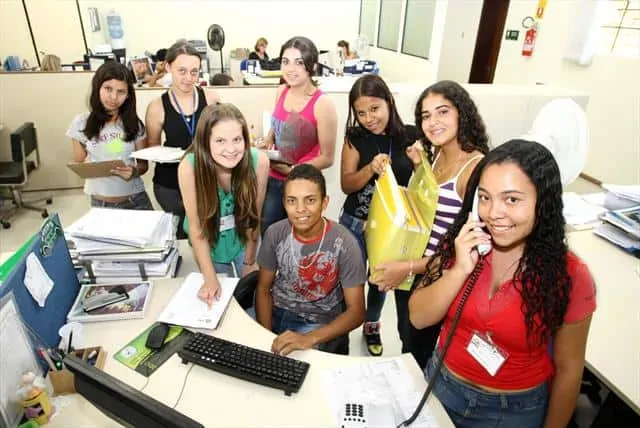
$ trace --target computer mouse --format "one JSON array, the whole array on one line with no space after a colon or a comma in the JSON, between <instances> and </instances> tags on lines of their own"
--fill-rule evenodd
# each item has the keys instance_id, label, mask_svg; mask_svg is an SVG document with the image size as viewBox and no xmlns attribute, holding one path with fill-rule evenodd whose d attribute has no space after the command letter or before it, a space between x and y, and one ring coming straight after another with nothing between
<instances>
[{"instance_id":1,"label":"computer mouse","mask_svg":"<svg viewBox=\"0 0 640 428\"><path fill-rule=\"evenodd\" d=\"M168 334L170 329L169 325L164 323L157 323L150 331L147 337L146 341L145 346L150 349L157 350L161 349Z\"/></svg>"}]
</instances>

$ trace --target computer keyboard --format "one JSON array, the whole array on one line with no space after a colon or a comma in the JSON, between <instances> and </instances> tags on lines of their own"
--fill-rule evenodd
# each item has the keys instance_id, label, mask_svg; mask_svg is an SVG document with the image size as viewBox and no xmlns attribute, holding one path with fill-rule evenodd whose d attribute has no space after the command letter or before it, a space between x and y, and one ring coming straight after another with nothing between
<instances>
[{"instance_id":1,"label":"computer keyboard","mask_svg":"<svg viewBox=\"0 0 640 428\"><path fill-rule=\"evenodd\" d=\"M305 378L310 366L308 363L282 356L200 333L195 333L178 354L182 359L183 363L191 362L209 369L241 379L282 390L288 395L299 390Z\"/></svg>"}]
</instances>

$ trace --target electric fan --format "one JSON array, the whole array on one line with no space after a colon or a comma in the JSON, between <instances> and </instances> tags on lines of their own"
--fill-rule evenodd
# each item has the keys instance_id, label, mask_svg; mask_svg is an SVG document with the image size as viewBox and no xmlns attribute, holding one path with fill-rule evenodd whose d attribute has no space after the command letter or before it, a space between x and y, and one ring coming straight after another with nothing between
<instances>
[{"instance_id":1,"label":"electric fan","mask_svg":"<svg viewBox=\"0 0 640 428\"><path fill-rule=\"evenodd\" d=\"M519 138L530 141L535 141L545 146L553 154L560 169L562 183L565 187L578 177L585 165L588 153L589 133L587 119L584 110L571 98L562 98L551 101L542 107L537 115L529 132Z\"/></svg>"},{"instance_id":2,"label":"electric fan","mask_svg":"<svg viewBox=\"0 0 640 428\"><path fill-rule=\"evenodd\" d=\"M220 51L220 61L221 73L224 73L223 58L222 48L224 47L225 41L225 36L223 28L217 24L213 24L208 28L207 35L207 41L210 48L214 51Z\"/></svg>"},{"instance_id":3,"label":"electric fan","mask_svg":"<svg viewBox=\"0 0 640 428\"><path fill-rule=\"evenodd\" d=\"M370 44L369 40L367 36L362 34L357 37L353 44L353 50L355 50L357 54L360 59L368 59L369 55Z\"/></svg>"}]
</instances>

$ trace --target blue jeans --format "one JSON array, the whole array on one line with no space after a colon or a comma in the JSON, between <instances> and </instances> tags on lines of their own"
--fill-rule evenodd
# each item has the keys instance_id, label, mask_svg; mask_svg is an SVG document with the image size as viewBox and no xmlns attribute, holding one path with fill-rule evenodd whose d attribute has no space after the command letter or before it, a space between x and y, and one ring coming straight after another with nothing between
<instances>
[{"instance_id":1,"label":"blue jeans","mask_svg":"<svg viewBox=\"0 0 640 428\"><path fill-rule=\"evenodd\" d=\"M369 283L366 306L365 322L377 322L380 318L386 295L386 293L379 291L378 287L374 284ZM363 263L366 266L367 255L364 237L364 228L365 222L343 211L340 216L339 223L349 229L356 239L361 250Z\"/></svg>"},{"instance_id":2,"label":"blue jeans","mask_svg":"<svg viewBox=\"0 0 640 428\"><path fill-rule=\"evenodd\" d=\"M141 210L154 210L146 190L129 196L127 199L119 202L109 202L92 197L91 198L91 207L111 208Z\"/></svg>"},{"instance_id":3,"label":"blue jeans","mask_svg":"<svg viewBox=\"0 0 640 428\"><path fill-rule=\"evenodd\" d=\"M443 365L441 374L437 380L433 391L444 407L452 421L457 428L538 428L543 425L546 413L549 393L548 386L546 382L528 391L509 393L491 393L470 385L454 377L448 369ZM439 357L435 352L426 368L427 374L427 381L434 374Z\"/></svg>"},{"instance_id":4,"label":"blue jeans","mask_svg":"<svg viewBox=\"0 0 640 428\"><path fill-rule=\"evenodd\" d=\"M231 262L227 263L220 263L214 262L214 267L217 274L225 274L230 277L235 277L240 278L242 274L245 252L243 249Z\"/></svg>"},{"instance_id":5,"label":"blue jeans","mask_svg":"<svg viewBox=\"0 0 640 428\"><path fill-rule=\"evenodd\" d=\"M273 306L272 314L272 332L279 335L288 330L303 334L310 332L322 327L324 324L318 323L314 323L306 319L291 311ZM335 354L348 355L349 351L349 341L348 334L338 337L325 343L314 346L314 349ZM255 321L256 317L255 306L248 309L247 312Z\"/></svg>"},{"instance_id":6,"label":"blue jeans","mask_svg":"<svg viewBox=\"0 0 640 428\"><path fill-rule=\"evenodd\" d=\"M284 187L284 182L269 176L268 180L265 199L263 206L262 213L261 236L263 236L268 227L272 224L280 220L287 218L287 215L283 205Z\"/></svg>"}]
</instances>

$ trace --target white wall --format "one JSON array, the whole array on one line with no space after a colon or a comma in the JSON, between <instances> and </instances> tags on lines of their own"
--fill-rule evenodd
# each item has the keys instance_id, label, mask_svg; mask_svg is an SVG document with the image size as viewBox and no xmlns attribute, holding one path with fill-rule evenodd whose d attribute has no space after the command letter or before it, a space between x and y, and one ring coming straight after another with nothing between
<instances>
[{"instance_id":1,"label":"white wall","mask_svg":"<svg viewBox=\"0 0 640 428\"><path fill-rule=\"evenodd\" d=\"M257 37L266 37L269 42L268 53L272 56L277 56L281 45L289 38L296 35L304 35L313 40L320 49L334 49L339 39L355 40L358 28L360 0L142 0L79 0L89 49L93 49L95 45L109 41L105 15L112 9L121 14L127 55L141 55L147 50L154 52L158 49L168 46L180 38L205 40L208 27L215 23L220 24L225 30L226 41L224 51L225 59L230 48L243 47L253 49ZM84 48L74 0L26 0L38 49L59 55L64 62L82 59ZM20 0L0 0L0 57L13 53L36 62ZM90 31L88 7L97 7L102 29L94 34ZM295 18L284 18L286 13L292 14Z\"/></svg>"},{"instance_id":2,"label":"white wall","mask_svg":"<svg viewBox=\"0 0 640 428\"><path fill-rule=\"evenodd\" d=\"M524 84L534 84L538 83L581 90L589 94L589 102L586 110L590 126L590 147L588 159L584 172L605 182L636 184L640 183L640 65L640 57L626 58L597 54L590 66L585 67L563 60L562 57L572 24L571 19L576 15L580 2L576 0L550 1L547 6L533 55L529 58L521 56L521 52L524 35L520 24L523 17L534 14L537 1L511 1L505 29L520 29L519 41L503 40L493 83Z\"/></svg>"}]
</instances>

